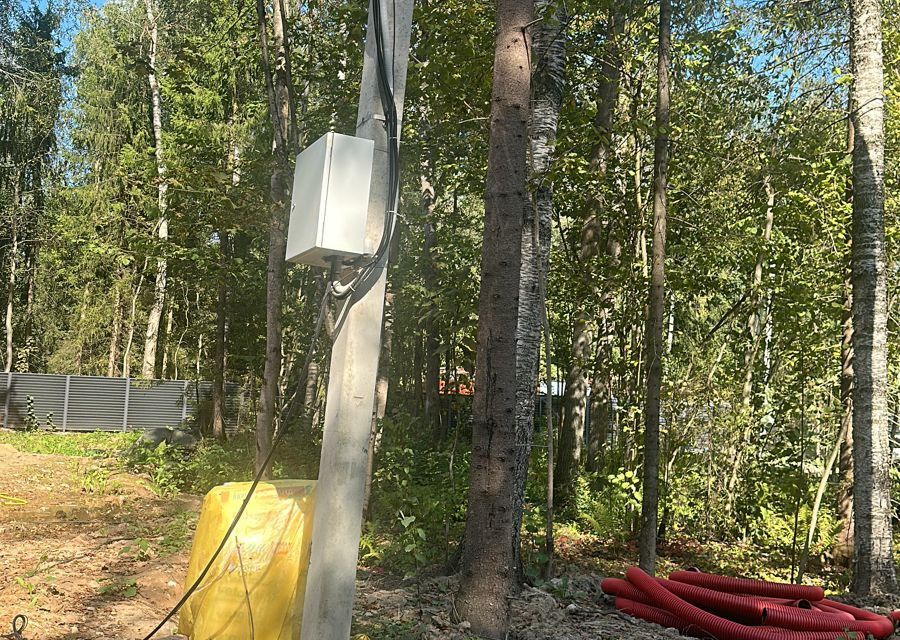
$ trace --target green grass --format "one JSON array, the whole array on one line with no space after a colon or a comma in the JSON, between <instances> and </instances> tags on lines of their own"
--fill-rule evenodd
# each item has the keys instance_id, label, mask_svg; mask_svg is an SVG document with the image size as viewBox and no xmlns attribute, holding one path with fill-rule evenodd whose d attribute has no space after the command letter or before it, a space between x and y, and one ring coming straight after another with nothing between
<instances>
[{"instance_id":1,"label":"green grass","mask_svg":"<svg viewBox=\"0 0 900 640\"><path fill-rule=\"evenodd\" d=\"M0 431L0 444L10 445L21 452L79 457L100 458L111 457L121 453L133 444L140 434L135 432L118 433L96 432L63 433L40 431Z\"/></svg>"}]
</instances>

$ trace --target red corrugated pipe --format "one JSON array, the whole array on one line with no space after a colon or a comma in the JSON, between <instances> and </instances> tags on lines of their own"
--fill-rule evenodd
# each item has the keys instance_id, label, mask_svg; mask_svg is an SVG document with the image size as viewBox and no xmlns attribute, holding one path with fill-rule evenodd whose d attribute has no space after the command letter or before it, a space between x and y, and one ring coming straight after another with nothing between
<instances>
[{"instance_id":1,"label":"red corrugated pipe","mask_svg":"<svg viewBox=\"0 0 900 640\"><path fill-rule=\"evenodd\" d=\"M690 627L680 619L672 614L659 608L648 605L642 602L629 599L618 595L615 600L615 607L620 611L626 614L666 627L678 629L681 633L687 633Z\"/></svg>"},{"instance_id":2,"label":"red corrugated pipe","mask_svg":"<svg viewBox=\"0 0 900 640\"><path fill-rule=\"evenodd\" d=\"M794 631L743 625L705 611L689 603L668 590L637 567L631 567L626 572L627 580L652 600L653 606L667 611L686 623L696 625L719 640L835 640L835 633L826 631ZM850 640L864 640L864 634L852 631L843 634ZM741 592L756 591L759 585L748 586L745 581L741 586ZM784 592L780 590L769 590L763 595L781 596ZM803 592L798 598L805 597L807 592ZM789 592L785 597L792 597Z\"/></svg>"},{"instance_id":3,"label":"red corrugated pipe","mask_svg":"<svg viewBox=\"0 0 900 640\"><path fill-rule=\"evenodd\" d=\"M836 616L824 615L820 612L786 608L767 608L764 615L763 619L766 624L783 628L801 631L833 631L838 632L843 630L858 631L879 638L887 637L893 633L893 623L888 618L872 614L871 619L857 619L849 620Z\"/></svg>"},{"instance_id":4,"label":"red corrugated pipe","mask_svg":"<svg viewBox=\"0 0 900 640\"><path fill-rule=\"evenodd\" d=\"M814 608L826 614L834 615L846 620L854 620L856 619L854 615L850 613L842 611L824 604L821 601L813 604Z\"/></svg>"},{"instance_id":5,"label":"red corrugated pipe","mask_svg":"<svg viewBox=\"0 0 900 640\"><path fill-rule=\"evenodd\" d=\"M694 571L677 571L670 574L669 579L675 581L712 589L723 592L751 594L755 596L762 596L795 600L805 599L814 602L822 600L825 592L820 587L777 583L755 580L722 576Z\"/></svg>"}]
</instances>

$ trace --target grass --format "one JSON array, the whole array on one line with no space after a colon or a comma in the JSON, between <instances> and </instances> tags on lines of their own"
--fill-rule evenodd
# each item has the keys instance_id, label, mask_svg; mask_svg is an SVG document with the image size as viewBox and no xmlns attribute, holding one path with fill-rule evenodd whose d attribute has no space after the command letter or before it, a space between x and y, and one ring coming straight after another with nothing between
<instances>
[{"instance_id":1,"label":"grass","mask_svg":"<svg viewBox=\"0 0 900 640\"><path fill-rule=\"evenodd\" d=\"M225 482L247 481L252 479L255 454L255 436L251 433L236 434L223 443L204 438L192 452L162 445L156 449L132 446L140 437L140 432L82 432L14 431L2 430L0 434L0 445L6 444L22 452L97 459L116 458L128 470L148 475L154 492L164 498L183 492L202 494ZM316 478L318 471L318 443L311 438L292 434L287 437L275 457L272 469L274 478ZM82 479L85 491L102 494L107 488L102 472L89 473L93 467L87 467Z\"/></svg>"},{"instance_id":2,"label":"grass","mask_svg":"<svg viewBox=\"0 0 900 640\"><path fill-rule=\"evenodd\" d=\"M68 432L64 433L40 431L0 431L0 444L9 445L20 451L30 453L93 458L107 458L123 453L141 436L137 432Z\"/></svg>"}]
</instances>

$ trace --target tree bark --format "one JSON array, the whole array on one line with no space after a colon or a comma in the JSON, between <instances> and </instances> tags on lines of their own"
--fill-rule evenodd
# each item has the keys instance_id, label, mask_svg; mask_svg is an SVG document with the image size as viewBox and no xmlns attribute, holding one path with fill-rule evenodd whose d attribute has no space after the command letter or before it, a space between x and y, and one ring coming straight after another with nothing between
<instances>
[{"instance_id":1,"label":"tree bark","mask_svg":"<svg viewBox=\"0 0 900 640\"><path fill-rule=\"evenodd\" d=\"M120 268L119 273L119 281L114 286L115 294L113 323L110 338L109 350L107 366L107 377L115 377L118 372L118 366L119 346L123 313L122 298L122 273Z\"/></svg>"},{"instance_id":2,"label":"tree bark","mask_svg":"<svg viewBox=\"0 0 900 640\"><path fill-rule=\"evenodd\" d=\"M796 579L796 584L801 584L807 567L810 550L814 542L820 508L827 486L828 481L836 462L846 436L846 425L843 423L834 446L823 471L814 500L810 518L810 523L803 550L798 563L798 571Z\"/></svg>"},{"instance_id":3,"label":"tree bark","mask_svg":"<svg viewBox=\"0 0 900 640\"><path fill-rule=\"evenodd\" d=\"M156 275L153 303L149 312L144 348L141 376L148 379L156 377L157 351L159 339L159 329L166 298L167 274L167 259L165 255L165 245L168 241L167 196L168 188L167 169L164 150L162 116L162 101L157 68L158 40L158 24L154 13L153 0L144 0L150 41L148 57L149 68L148 79L151 95L151 110L157 174L157 197L158 219L156 226L156 234L159 241L160 255L157 259Z\"/></svg>"},{"instance_id":4,"label":"tree bark","mask_svg":"<svg viewBox=\"0 0 900 640\"><path fill-rule=\"evenodd\" d=\"M656 135L654 155L654 185L652 261L647 329L647 390L645 410L644 454L641 518L639 541L639 566L652 576L655 572L656 558L656 541L658 526L659 438L661 410L662 362L665 349L663 330L665 311L665 248L667 229L667 192L669 116L669 78L671 6L669 0L660 0L657 103L656 110Z\"/></svg>"},{"instance_id":5,"label":"tree bark","mask_svg":"<svg viewBox=\"0 0 900 640\"><path fill-rule=\"evenodd\" d=\"M539 362L546 277L549 265L553 211L553 186L548 175L556 142L556 137L565 83L566 45L568 18L564 3L556 0L536 0L534 9L540 20L533 34L533 58L535 66L531 119L529 167L532 207L526 213L523 225L516 344L516 433L517 449L514 512L514 549L519 580L524 581L520 550L520 534L525 491L534 432L534 414Z\"/></svg>"},{"instance_id":6,"label":"tree bark","mask_svg":"<svg viewBox=\"0 0 900 640\"><path fill-rule=\"evenodd\" d=\"M528 115L531 93L528 26L532 21L534 0L497 0L497 22L482 256L474 408L473 440L467 517L459 588L454 602L460 618L470 621L473 633L496 640L507 637L509 626L509 597L516 581L514 550L514 498L516 475L516 338L523 220L530 208L527 183Z\"/></svg>"},{"instance_id":7,"label":"tree bark","mask_svg":"<svg viewBox=\"0 0 900 640\"><path fill-rule=\"evenodd\" d=\"M839 457L838 516L841 525L837 536L834 555L837 564L852 569L853 555L853 437L852 429L853 415L853 356L852 279L851 266L849 262L845 266L846 271L843 286L840 389L841 415L841 427L845 433ZM848 98L847 137L847 154L852 158L855 134L853 126L852 107ZM853 193L853 177L847 180L846 199L852 209ZM848 255L852 250L852 231L847 238Z\"/></svg>"},{"instance_id":8,"label":"tree bark","mask_svg":"<svg viewBox=\"0 0 900 640\"><path fill-rule=\"evenodd\" d=\"M364 490L363 515L364 521L368 519L369 507L375 462L380 446L383 430L383 421L386 413L391 367L391 355L393 343L393 332L392 319L394 296L392 292L387 292L385 296L385 310L382 331L381 352L379 357L378 372L375 391L375 398L369 440L367 463L367 472ZM392 248L390 255L397 255L397 251ZM399 239L399 233L394 237Z\"/></svg>"},{"instance_id":9,"label":"tree bark","mask_svg":"<svg viewBox=\"0 0 900 640\"><path fill-rule=\"evenodd\" d=\"M269 237L266 292L266 345L265 360L256 425L256 468L260 468L271 450L281 361L282 313L282 293L285 270L286 221L290 203L290 171L289 156L292 137L291 90L291 80L288 66L289 46L281 0L273 0L273 45L276 57L273 74L269 51L265 8L262 0L257 0L256 5L263 69L265 76L270 119L273 129L274 164L270 181Z\"/></svg>"},{"instance_id":10,"label":"tree bark","mask_svg":"<svg viewBox=\"0 0 900 640\"><path fill-rule=\"evenodd\" d=\"M852 301L851 284L849 278L844 283L844 300L842 314L841 369L840 378L841 430L845 435L842 441L839 460L838 517L841 524L837 538L834 556L837 562L846 567L852 567L853 551L853 437L852 432L853 410L852 396L853 392Z\"/></svg>"},{"instance_id":11,"label":"tree bark","mask_svg":"<svg viewBox=\"0 0 900 640\"><path fill-rule=\"evenodd\" d=\"M585 369L589 358L592 336L588 315L584 309L577 309L574 321L572 352L572 363L567 374L563 396L563 419L559 434L557 459L554 475L554 488L557 510L561 512L568 509L574 496L574 482L580 462L583 442L587 392L588 387L585 375Z\"/></svg>"},{"instance_id":12,"label":"tree bark","mask_svg":"<svg viewBox=\"0 0 900 640\"><path fill-rule=\"evenodd\" d=\"M226 323L228 280L228 272L230 256L230 237L227 231L219 229L219 249L220 269L217 295L214 370L214 378L212 388L212 417L211 422L212 434L215 439L222 441L226 440L225 421L225 368L226 346Z\"/></svg>"},{"instance_id":13,"label":"tree bark","mask_svg":"<svg viewBox=\"0 0 900 640\"><path fill-rule=\"evenodd\" d=\"M140 296L145 276L147 259L146 258L141 269L137 285L134 288L131 299L131 307L130 311L128 336L123 354L123 366L122 364L123 377L130 378L131 358L131 352L133 344L136 327L136 319L137 303Z\"/></svg>"},{"instance_id":14,"label":"tree bark","mask_svg":"<svg viewBox=\"0 0 900 640\"><path fill-rule=\"evenodd\" d=\"M882 54L882 12L880 0L851 0L851 67L853 78L851 89L851 111L855 135L853 155L853 218L852 251L854 382L853 401L854 523L854 567L852 589L857 595L895 591L897 586L892 555L891 496L887 361L887 298L884 223L884 156L885 152L883 59Z\"/></svg>"},{"instance_id":15,"label":"tree bark","mask_svg":"<svg viewBox=\"0 0 900 640\"><path fill-rule=\"evenodd\" d=\"M5 318L6 344L6 355L4 372L8 373L12 371L14 364L13 360L14 356L14 327L13 323L16 288L16 276L18 245L18 238L16 221L13 216L10 227L11 241L9 252L9 269L7 293L8 293ZM18 202L18 196L15 201Z\"/></svg>"}]
</instances>

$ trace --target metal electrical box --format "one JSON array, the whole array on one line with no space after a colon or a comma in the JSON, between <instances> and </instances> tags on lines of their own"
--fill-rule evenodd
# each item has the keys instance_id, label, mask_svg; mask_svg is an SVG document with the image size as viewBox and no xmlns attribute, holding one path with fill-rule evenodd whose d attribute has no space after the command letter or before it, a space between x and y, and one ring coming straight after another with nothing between
<instances>
[{"instance_id":1,"label":"metal electrical box","mask_svg":"<svg viewBox=\"0 0 900 640\"><path fill-rule=\"evenodd\" d=\"M342 261L364 255L366 248L365 235L374 150L374 144L372 140L329 132L308 147L297 156L294 176L286 255L288 261L318 266L330 266L335 259Z\"/></svg>"}]
</instances>

